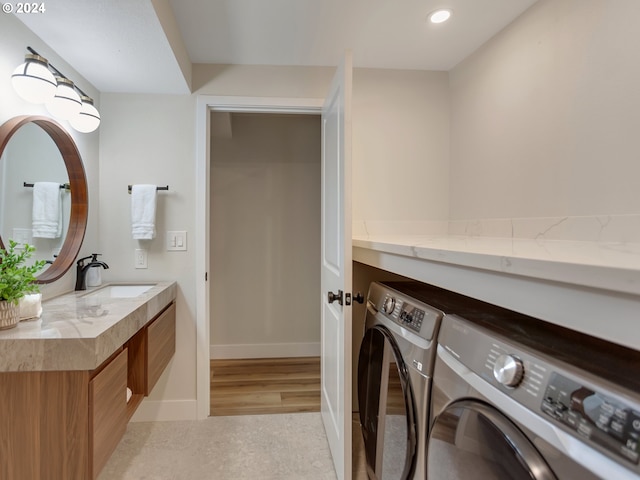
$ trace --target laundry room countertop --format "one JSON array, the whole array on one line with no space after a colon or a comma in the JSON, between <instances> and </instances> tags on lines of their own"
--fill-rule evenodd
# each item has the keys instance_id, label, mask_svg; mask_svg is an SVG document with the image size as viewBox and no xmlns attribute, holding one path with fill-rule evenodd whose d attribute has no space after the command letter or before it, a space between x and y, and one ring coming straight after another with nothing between
<instances>
[{"instance_id":1,"label":"laundry room countertop","mask_svg":"<svg viewBox=\"0 0 640 480\"><path fill-rule=\"evenodd\" d=\"M636 320L640 305L640 243L620 242L599 242L450 235L382 235L355 235L353 239L353 260L446 288L508 308L640 350L640 331Z\"/></svg>"},{"instance_id":2,"label":"laundry room countertop","mask_svg":"<svg viewBox=\"0 0 640 480\"><path fill-rule=\"evenodd\" d=\"M450 264L541 279L640 295L640 243L605 243L572 241L456 236L379 235L371 237L354 237L352 246L366 249Z\"/></svg>"}]
</instances>

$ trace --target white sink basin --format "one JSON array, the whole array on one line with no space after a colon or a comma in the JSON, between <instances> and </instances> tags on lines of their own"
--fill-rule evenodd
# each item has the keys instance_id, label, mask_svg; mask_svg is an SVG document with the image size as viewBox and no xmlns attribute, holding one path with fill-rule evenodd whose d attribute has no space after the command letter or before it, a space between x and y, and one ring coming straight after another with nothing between
<instances>
[{"instance_id":1,"label":"white sink basin","mask_svg":"<svg viewBox=\"0 0 640 480\"><path fill-rule=\"evenodd\" d=\"M143 294L156 285L154 284L132 284L128 285L109 285L87 294L82 297L115 298L133 298Z\"/></svg>"}]
</instances>

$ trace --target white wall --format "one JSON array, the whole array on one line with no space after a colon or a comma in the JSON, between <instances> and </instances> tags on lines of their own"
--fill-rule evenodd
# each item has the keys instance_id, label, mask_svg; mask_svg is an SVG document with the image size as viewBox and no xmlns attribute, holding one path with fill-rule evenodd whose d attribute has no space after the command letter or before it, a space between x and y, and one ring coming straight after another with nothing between
<instances>
[{"instance_id":1,"label":"white wall","mask_svg":"<svg viewBox=\"0 0 640 480\"><path fill-rule=\"evenodd\" d=\"M103 94L100 152L100 192L101 198L100 221L100 258L111 267L102 273L103 281L138 281L173 280L177 282L177 324L176 353L148 400L144 402L136 415L137 419L170 418L195 418L195 249L193 241L195 219L194 168L194 132L195 104L192 96ZM128 185L143 183L169 187L169 191L157 192L156 237L151 240L133 240L131 232L131 198L127 190ZM166 251L166 231L187 230L187 251ZM148 269L136 269L134 265L135 249L145 249L148 253Z\"/></svg>"},{"instance_id":2,"label":"white wall","mask_svg":"<svg viewBox=\"0 0 640 480\"><path fill-rule=\"evenodd\" d=\"M100 99L98 91L69 65L20 22L14 15L2 14L0 18L0 86L0 124L17 115L40 115L51 117L44 105L31 104L18 97L11 84L11 75L17 66L24 62L24 56L27 52L26 47L31 46L77 84L94 99L96 106L100 110ZM89 134L79 133L69 126L68 122L53 118L68 131L76 143L86 171L89 195L89 218L81 255L87 255L98 247L98 143L100 130ZM73 289L75 282L75 269L71 268L69 272L56 282L41 287L44 297L47 298ZM7 238L7 232L0 232L3 238Z\"/></svg>"},{"instance_id":3,"label":"white wall","mask_svg":"<svg viewBox=\"0 0 640 480\"><path fill-rule=\"evenodd\" d=\"M640 213L640 63L638 59L640 4L637 0L541 0L509 26L450 72L451 100L451 218L455 220L510 217L553 217Z\"/></svg>"},{"instance_id":4,"label":"white wall","mask_svg":"<svg viewBox=\"0 0 640 480\"><path fill-rule=\"evenodd\" d=\"M427 221L445 221L448 217L449 159L449 107L448 76L446 72L367 69L355 69L353 84L353 152L353 220L356 225L366 222L369 231L380 223L401 224L403 229Z\"/></svg>"},{"instance_id":5,"label":"white wall","mask_svg":"<svg viewBox=\"0 0 640 480\"><path fill-rule=\"evenodd\" d=\"M211 312L211 358L248 358L320 355L320 307L318 297L320 286L320 194L321 124L319 115L231 114L213 112L212 117L220 117L229 122L229 127L211 138L211 257L210 278Z\"/></svg>"}]
</instances>

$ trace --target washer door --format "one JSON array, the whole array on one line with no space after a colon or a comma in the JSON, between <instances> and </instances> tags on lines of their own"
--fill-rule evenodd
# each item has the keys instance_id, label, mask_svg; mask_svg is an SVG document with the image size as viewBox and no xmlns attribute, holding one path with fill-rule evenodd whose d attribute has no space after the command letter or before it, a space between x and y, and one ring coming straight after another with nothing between
<instances>
[{"instance_id":1,"label":"washer door","mask_svg":"<svg viewBox=\"0 0 640 480\"><path fill-rule=\"evenodd\" d=\"M416 434L417 430L414 398L407 368L397 344L389 330L383 326L376 325L365 332L359 355L358 370L358 392L360 423L362 430L368 474L371 479L383 480L403 480L411 478L416 465Z\"/></svg>"},{"instance_id":2,"label":"washer door","mask_svg":"<svg viewBox=\"0 0 640 480\"><path fill-rule=\"evenodd\" d=\"M515 424L497 410L479 401L464 400L452 403L440 414L436 417L430 434L427 452L427 479L432 480L555 480L556 478L541 455Z\"/></svg>"}]
</instances>

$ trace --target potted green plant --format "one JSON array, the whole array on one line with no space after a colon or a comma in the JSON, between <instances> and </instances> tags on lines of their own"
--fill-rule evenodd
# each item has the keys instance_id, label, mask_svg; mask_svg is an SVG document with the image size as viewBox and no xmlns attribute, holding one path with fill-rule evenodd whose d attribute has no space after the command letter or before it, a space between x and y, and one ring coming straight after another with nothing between
<instances>
[{"instance_id":1,"label":"potted green plant","mask_svg":"<svg viewBox=\"0 0 640 480\"><path fill-rule=\"evenodd\" d=\"M27 265L26 261L30 258L35 250L33 246L26 244L17 249L18 243L13 240L9 240L9 249L0 248L0 329L12 328L19 323L19 301L26 294L39 292L39 286L36 282L35 274L44 267L46 262L42 260L37 260L31 265Z\"/></svg>"}]
</instances>

